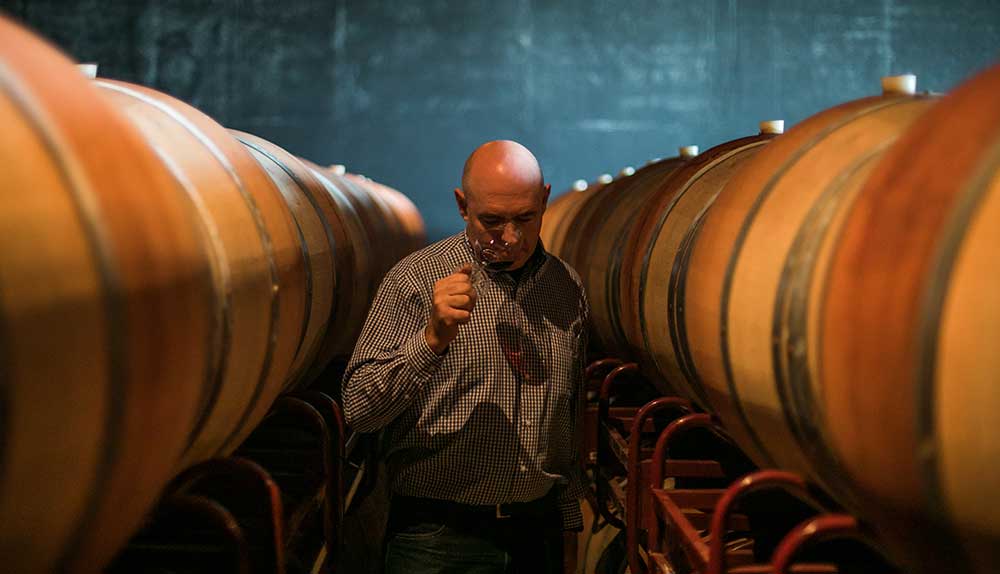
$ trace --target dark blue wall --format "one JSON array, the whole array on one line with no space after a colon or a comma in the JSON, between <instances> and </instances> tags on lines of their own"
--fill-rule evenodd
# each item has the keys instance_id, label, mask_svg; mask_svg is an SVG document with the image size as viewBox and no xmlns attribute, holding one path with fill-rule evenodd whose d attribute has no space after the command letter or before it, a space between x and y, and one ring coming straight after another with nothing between
<instances>
[{"instance_id":1,"label":"dark blue wall","mask_svg":"<svg viewBox=\"0 0 1000 574\"><path fill-rule=\"evenodd\" d=\"M565 190L572 181L674 153L678 145L693 143L705 148L755 131L760 119L784 118L791 124L838 102L878 92L880 75L907 72L918 73L920 88L942 92L1000 57L1000 1L819 0L553 1L512 0L162 1L114 1L0 0L0 8L47 36L79 60L99 61L104 76L147 84L189 101L228 126L258 134L316 162L342 164L408 193L424 213L432 240L461 227L449 192L458 182L465 157L478 143L495 138L516 138L535 151L556 191Z\"/></svg>"}]
</instances>

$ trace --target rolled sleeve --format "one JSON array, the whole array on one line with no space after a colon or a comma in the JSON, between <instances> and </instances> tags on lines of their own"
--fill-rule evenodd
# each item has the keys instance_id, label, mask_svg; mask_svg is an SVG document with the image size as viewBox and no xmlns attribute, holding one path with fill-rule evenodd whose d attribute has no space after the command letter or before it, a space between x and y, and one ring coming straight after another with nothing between
<instances>
[{"instance_id":1,"label":"rolled sleeve","mask_svg":"<svg viewBox=\"0 0 1000 574\"><path fill-rule=\"evenodd\" d=\"M427 380L436 372L440 365L444 355L438 355L428 345L423 328L414 333L405 344L403 349L403 353L409 365L414 372L422 380Z\"/></svg>"}]
</instances>

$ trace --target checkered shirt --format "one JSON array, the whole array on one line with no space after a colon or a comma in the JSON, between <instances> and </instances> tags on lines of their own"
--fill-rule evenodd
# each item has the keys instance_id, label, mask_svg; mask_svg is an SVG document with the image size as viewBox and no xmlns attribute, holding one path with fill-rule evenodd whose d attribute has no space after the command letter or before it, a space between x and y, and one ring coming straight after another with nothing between
<instances>
[{"instance_id":1,"label":"checkered shirt","mask_svg":"<svg viewBox=\"0 0 1000 574\"><path fill-rule=\"evenodd\" d=\"M344 376L343 395L347 422L357 431L372 432L385 429L386 457L393 492L404 495L448 500L469 504L494 504L535 500L556 486L564 530L583 528L578 501L583 492L578 453L584 364L589 310L581 281L575 271L540 245L518 278L500 271L478 286L479 296L469 321L441 357L428 348L424 335L432 304L434 284L474 258L464 232L438 242L404 258L384 277Z\"/></svg>"}]
</instances>

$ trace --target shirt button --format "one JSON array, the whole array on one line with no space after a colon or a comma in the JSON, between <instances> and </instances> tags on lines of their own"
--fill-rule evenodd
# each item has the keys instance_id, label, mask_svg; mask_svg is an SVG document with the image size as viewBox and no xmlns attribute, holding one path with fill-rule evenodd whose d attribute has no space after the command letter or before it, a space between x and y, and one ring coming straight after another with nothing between
<instances>
[{"instance_id":1,"label":"shirt button","mask_svg":"<svg viewBox=\"0 0 1000 574\"><path fill-rule=\"evenodd\" d=\"M527 470L527 469L526 465L522 464L521 463L520 468L519 466L521 472L526 472Z\"/></svg>"}]
</instances>

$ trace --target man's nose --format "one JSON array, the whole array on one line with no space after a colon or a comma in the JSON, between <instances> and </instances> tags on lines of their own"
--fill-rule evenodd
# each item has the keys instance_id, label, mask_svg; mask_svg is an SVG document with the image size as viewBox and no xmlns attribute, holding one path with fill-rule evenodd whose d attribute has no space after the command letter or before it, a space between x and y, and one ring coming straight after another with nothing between
<instances>
[{"instance_id":1,"label":"man's nose","mask_svg":"<svg viewBox=\"0 0 1000 574\"><path fill-rule=\"evenodd\" d=\"M509 245L516 245L522 240L522 234L520 228L515 222L506 222L502 229L502 240Z\"/></svg>"}]
</instances>

